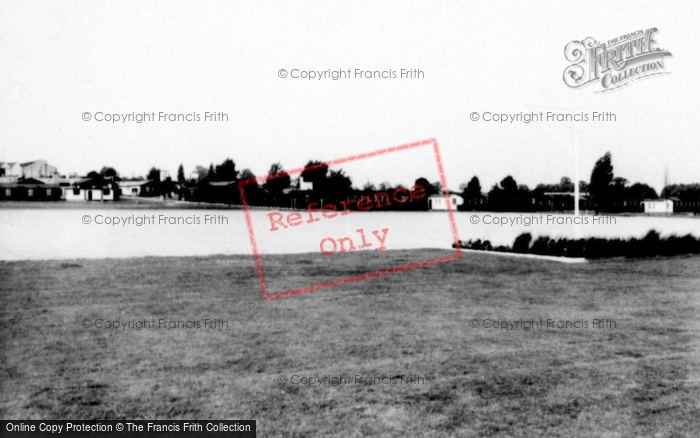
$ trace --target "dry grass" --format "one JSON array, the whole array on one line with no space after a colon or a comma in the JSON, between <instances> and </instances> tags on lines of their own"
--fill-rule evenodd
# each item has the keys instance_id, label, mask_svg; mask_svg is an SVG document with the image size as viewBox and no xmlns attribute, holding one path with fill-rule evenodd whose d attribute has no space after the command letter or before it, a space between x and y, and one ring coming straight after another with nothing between
<instances>
[{"instance_id":1,"label":"dry grass","mask_svg":"<svg viewBox=\"0 0 700 438\"><path fill-rule=\"evenodd\" d=\"M0 366L0 416L5 419L226 418L257 419L260 436L521 437L695 437L700 429L698 339L700 322L700 258L596 262L577 266L468 253L460 260L268 303L262 302L252 261L248 257L149 258L31 262L0 262ZM348 254L327 267L325 256L266 256L266 274L271 284L283 284L290 273L313 284L338 274L351 275L369 266L441 255L442 251L398 252ZM197 320L222 318L228 321L228 330L180 329L110 331L80 327L84 318L118 320L144 319ZM618 324L616 329L550 329L506 331L469 328L473 318L584 320L611 318ZM426 379L423 385L326 385L314 387L277 383L279 374L307 376L373 376L420 375Z\"/></svg>"}]
</instances>

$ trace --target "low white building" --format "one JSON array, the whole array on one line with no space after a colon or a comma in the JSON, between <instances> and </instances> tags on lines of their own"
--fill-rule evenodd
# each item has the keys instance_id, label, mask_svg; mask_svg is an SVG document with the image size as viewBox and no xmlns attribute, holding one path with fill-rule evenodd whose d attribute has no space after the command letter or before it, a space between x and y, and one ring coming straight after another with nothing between
<instances>
[{"instance_id":1,"label":"low white building","mask_svg":"<svg viewBox=\"0 0 700 438\"><path fill-rule=\"evenodd\" d=\"M313 189L313 182L309 181L307 182L303 176L299 176L299 190L308 191L312 191Z\"/></svg>"},{"instance_id":2,"label":"low white building","mask_svg":"<svg viewBox=\"0 0 700 438\"><path fill-rule=\"evenodd\" d=\"M97 188L85 188L63 187L63 196L66 201L111 201L118 200L118 196L115 189L109 187L105 187L101 189Z\"/></svg>"},{"instance_id":3,"label":"low white building","mask_svg":"<svg viewBox=\"0 0 700 438\"><path fill-rule=\"evenodd\" d=\"M113 182L103 182L101 186L96 183L90 177L75 181L75 182L68 186L62 185L62 197L67 201L114 201L119 200L119 188L117 184Z\"/></svg>"},{"instance_id":4,"label":"low white building","mask_svg":"<svg viewBox=\"0 0 700 438\"><path fill-rule=\"evenodd\" d=\"M655 199L657 200L645 199L642 203L644 213L657 214L669 214L673 213L674 209L674 204L673 200L669 199Z\"/></svg>"},{"instance_id":5,"label":"low white building","mask_svg":"<svg viewBox=\"0 0 700 438\"><path fill-rule=\"evenodd\" d=\"M122 181L118 184L121 190L121 195L124 196L138 197L139 196L150 196L153 191L153 185L151 180L143 180L139 181Z\"/></svg>"},{"instance_id":6,"label":"low white building","mask_svg":"<svg viewBox=\"0 0 700 438\"><path fill-rule=\"evenodd\" d=\"M448 198L441 194L437 194L435 195L431 195L428 199L428 204L429 210L434 210L447 211L447 202ZM451 205L451 210L456 210L458 206L462 205L464 202L464 200L460 194L450 193L449 195L449 201Z\"/></svg>"}]
</instances>

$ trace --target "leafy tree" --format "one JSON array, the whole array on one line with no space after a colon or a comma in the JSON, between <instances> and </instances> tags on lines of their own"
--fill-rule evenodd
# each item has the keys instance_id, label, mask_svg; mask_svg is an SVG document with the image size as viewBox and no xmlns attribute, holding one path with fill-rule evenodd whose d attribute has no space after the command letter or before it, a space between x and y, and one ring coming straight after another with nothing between
<instances>
[{"instance_id":1,"label":"leafy tree","mask_svg":"<svg viewBox=\"0 0 700 438\"><path fill-rule=\"evenodd\" d=\"M563 176L558 184L538 184L534 190L539 193L548 192L574 192L574 185L569 177Z\"/></svg>"},{"instance_id":2,"label":"leafy tree","mask_svg":"<svg viewBox=\"0 0 700 438\"><path fill-rule=\"evenodd\" d=\"M238 173L236 169L234 161L228 158L221 164L216 166L215 171L215 179L221 181L233 181L237 180Z\"/></svg>"},{"instance_id":3,"label":"leafy tree","mask_svg":"<svg viewBox=\"0 0 700 438\"><path fill-rule=\"evenodd\" d=\"M526 200L529 195L529 191L526 186L519 187L513 176L507 175L500 183L500 185L494 185L489 194L489 202L494 209L504 211L517 211L524 206L524 200Z\"/></svg>"},{"instance_id":4,"label":"leafy tree","mask_svg":"<svg viewBox=\"0 0 700 438\"><path fill-rule=\"evenodd\" d=\"M333 196L328 185L328 174L329 170L328 165L320 161L316 161L310 160L306 165L302 171L300 177L304 181L313 183L313 195L318 201Z\"/></svg>"},{"instance_id":5,"label":"leafy tree","mask_svg":"<svg viewBox=\"0 0 700 438\"><path fill-rule=\"evenodd\" d=\"M183 182L186 180L184 172L184 169L182 164L180 164L178 168L177 174L177 178L178 182Z\"/></svg>"},{"instance_id":6,"label":"leafy tree","mask_svg":"<svg viewBox=\"0 0 700 438\"><path fill-rule=\"evenodd\" d=\"M320 161L316 161L310 160L306 165L302 171L301 176L305 182L312 182L314 190L321 190L327 178L328 170L328 166L324 163Z\"/></svg>"},{"instance_id":7,"label":"leafy tree","mask_svg":"<svg viewBox=\"0 0 700 438\"><path fill-rule=\"evenodd\" d=\"M421 177L415 180L414 185L418 186L423 188L425 192L425 196L418 200L410 200L416 206L412 208L415 208L422 210L429 210L429 201L428 197L434 194L434 188L426 178Z\"/></svg>"},{"instance_id":8,"label":"leafy tree","mask_svg":"<svg viewBox=\"0 0 700 438\"><path fill-rule=\"evenodd\" d=\"M624 188L628 184L628 180L622 177L615 177L612 182L612 185L615 187L619 187Z\"/></svg>"},{"instance_id":9,"label":"leafy tree","mask_svg":"<svg viewBox=\"0 0 700 438\"><path fill-rule=\"evenodd\" d=\"M574 192L575 190L574 184L570 178L565 176L560 179L559 187L559 191L562 192Z\"/></svg>"},{"instance_id":10,"label":"leafy tree","mask_svg":"<svg viewBox=\"0 0 700 438\"><path fill-rule=\"evenodd\" d=\"M613 172L613 167L611 163L611 154L608 152L596 162L592 171L590 184L588 189L593 203L595 207L596 212L610 207L611 197L610 188L614 177Z\"/></svg>"},{"instance_id":11,"label":"leafy tree","mask_svg":"<svg viewBox=\"0 0 700 438\"><path fill-rule=\"evenodd\" d=\"M465 194L469 196L470 197L477 197L482 194L481 193L481 187L480 182L477 176L474 176L469 182L466 187L465 192Z\"/></svg>"},{"instance_id":12,"label":"leafy tree","mask_svg":"<svg viewBox=\"0 0 700 438\"><path fill-rule=\"evenodd\" d=\"M618 208L620 207L623 200L627 195L627 179L620 177L614 177L610 187L610 195L612 203Z\"/></svg>"},{"instance_id":13,"label":"leafy tree","mask_svg":"<svg viewBox=\"0 0 700 438\"><path fill-rule=\"evenodd\" d=\"M242 180L255 179L256 177L250 169L247 168L240 171L239 175L239 179Z\"/></svg>"},{"instance_id":14,"label":"leafy tree","mask_svg":"<svg viewBox=\"0 0 700 438\"><path fill-rule=\"evenodd\" d=\"M253 181L256 177L251 170L246 168L241 171L239 175L239 180L252 180L243 187L247 203L251 205L260 205L263 199L263 195L259 186L257 182Z\"/></svg>"},{"instance_id":15,"label":"leafy tree","mask_svg":"<svg viewBox=\"0 0 700 438\"><path fill-rule=\"evenodd\" d=\"M423 188L428 195L433 194L432 192L433 188L429 181L425 178L421 177L422 178L418 178L415 182L415 185L423 187Z\"/></svg>"},{"instance_id":16,"label":"leafy tree","mask_svg":"<svg viewBox=\"0 0 700 438\"><path fill-rule=\"evenodd\" d=\"M362 190L366 192L376 192L377 190L377 188L369 181L364 185Z\"/></svg>"},{"instance_id":17,"label":"leafy tree","mask_svg":"<svg viewBox=\"0 0 700 438\"><path fill-rule=\"evenodd\" d=\"M282 165L279 163L272 164L268 173L268 179L264 182L263 187L273 198L277 198L282 195L284 189L288 188L290 186L291 180L290 176L283 169Z\"/></svg>"},{"instance_id":18,"label":"leafy tree","mask_svg":"<svg viewBox=\"0 0 700 438\"><path fill-rule=\"evenodd\" d=\"M215 180L216 174L213 166L213 162L212 164L210 164L207 174L207 179L213 180L214 178Z\"/></svg>"},{"instance_id":19,"label":"leafy tree","mask_svg":"<svg viewBox=\"0 0 700 438\"><path fill-rule=\"evenodd\" d=\"M627 196L631 198L644 199L658 199L658 195L654 189L646 184L639 183L635 183L627 189Z\"/></svg>"},{"instance_id":20,"label":"leafy tree","mask_svg":"<svg viewBox=\"0 0 700 438\"><path fill-rule=\"evenodd\" d=\"M331 170L329 175L327 179L328 191L330 195L334 198L339 199L347 197L350 191L352 186L352 182L350 178L346 175L342 169L338 169L337 171Z\"/></svg>"},{"instance_id":21,"label":"leafy tree","mask_svg":"<svg viewBox=\"0 0 700 438\"><path fill-rule=\"evenodd\" d=\"M677 197L684 201L696 201L700 200L700 183L695 183L693 184L671 184L667 186L662 190L661 195L664 198Z\"/></svg>"},{"instance_id":22,"label":"leafy tree","mask_svg":"<svg viewBox=\"0 0 700 438\"><path fill-rule=\"evenodd\" d=\"M473 210L481 206L481 185L479 180L477 176L473 176L470 181L466 184L459 185L462 192L462 196L465 202L462 205L458 206L458 210L464 211L465 210Z\"/></svg>"},{"instance_id":23,"label":"leafy tree","mask_svg":"<svg viewBox=\"0 0 700 438\"><path fill-rule=\"evenodd\" d=\"M101 173L94 171L92 171L87 174L88 179L89 178L91 178L95 181L98 182L102 181L102 177Z\"/></svg>"},{"instance_id":24,"label":"leafy tree","mask_svg":"<svg viewBox=\"0 0 700 438\"><path fill-rule=\"evenodd\" d=\"M118 177L118 173L114 168L110 167L103 167L100 171L100 175L104 177L111 178Z\"/></svg>"},{"instance_id":25,"label":"leafy tree","mask_svg":"<svg viewBox=\"0 0 700 438\"><path fill-rule=\"evenodd\" d=\"M513 195L517 192L518 188L517 182L516 182L512 176L508 175L499 183L501 187L507 195Z\"/></svg>"},{"instance_id":26,"label":"leafy tree","mask_svg":"<svg viewBox=\"0 0 700 438\"><path fill-rule=\"evenodd\" d=\"M195 173L197 173L197 180L201 180L207 177L208 170L206 167L199 165L198 164L195 168Z\"/></svg>"},{"instance_id":27,"label":"leafy tree","mask_svg":"<svg viewBox=\"0 0 700 438\"><path fill-rule=\"evenodd\" d=\"M156 182L160 182L160 169L153 167L149 170L149 171L146 178L149 180Z\"/></svg>"}]
</instances>

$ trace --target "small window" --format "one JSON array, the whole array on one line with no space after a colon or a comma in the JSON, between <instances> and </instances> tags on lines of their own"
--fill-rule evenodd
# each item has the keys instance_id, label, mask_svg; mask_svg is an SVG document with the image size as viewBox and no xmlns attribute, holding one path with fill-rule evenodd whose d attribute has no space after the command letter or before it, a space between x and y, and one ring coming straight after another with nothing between
<instances>
[{"instance_id":1,"label":"small window","mask_svg":"<svg viewBox=\"0 0 700 438\"><path fill-rule=\"evenodd\" d=\"M136 194L138 193L138 189L136 188L132 188L131 191L132 194Z\"/></svg>"},{"instance_id":2,"label":"small window","mask_svg":"<svg viewBox=\"0 0 700 438\"><path fill-rule=\"evenodd\" d=\"M33 195L33 189L28 189L28 197L32 197Z\"/></svg>"},{"instance_id":3,"label":"small window","mask_svg":"<svg viewBox=\"0 0 700 438\"><path fill-rule=\"evenodd\" d=\"M80 189L76 188L77 189L73 189L73 195L80 195Z\"/></svg>"},{"instance_id":4,"label":"small window","mask_svg":"<svg viewBox=\"0 0 700 438\"><path fill-rule=\"evenodd\" d=\"M5 195L6 197L10 197L12 192L12 190L10 189L6 189L5 191Z\"/></svg>"},{"instance_id":5,"label":"small window","mask_svg":"<svg viewBox=\"0 0 700 438\"><path fill-rule=\"evenodd\" d=\"M46 192L47 196L51 196L52 194L52 189L48 188L50 189L46 189Z\"/></svg>"},{"instance_id":6,"label":"small window","mask_svg":"<svg viewBox=\"0 0 700 438\"><path fill-rule=\"evenodd\" d=\"M110 195L110 189L103 189L103 194L106 195Z\"/></svg>"}]
</instances>

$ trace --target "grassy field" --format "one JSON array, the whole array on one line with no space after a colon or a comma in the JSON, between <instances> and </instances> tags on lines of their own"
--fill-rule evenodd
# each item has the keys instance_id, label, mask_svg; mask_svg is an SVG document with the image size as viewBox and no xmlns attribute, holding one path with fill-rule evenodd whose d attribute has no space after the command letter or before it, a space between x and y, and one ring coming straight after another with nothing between
<instances>
[{"instance_id":1,"label":"grassy field","mask_svg":"<svg viewBox=\"0 0 700 438\"><path fill-rule=\"evenodd\" d=\"M459 260L267 303L261 299L253 264L249 257L157 258L98 260L0 262L0 416L5 419L221 419L257 419L259 436L516 437L697 437L700 430L700 257L633 261L618 260L572 265L467 253ZM313 284L328 277L353 275L379 263L398 263L416 256L416 251L389 251L381 253L351 253L326 268L324 255L311 255L312 261L292 256L265 256L266 273L272 283L283 283L288 276ZM187 321L224 318L229 329L154 329L114 331L81 327L81 320L160 319ZM424 378L423 384L353 384L309 386L278 383L279 376L383 376L418 375ZM482 328L484 318L498 320L551 320L588 321L589 328L548 328L506 331ZM617 327L593 329L592 319L613 319ZM420 251L421 258L444 254L439 251ZM481 327L470 327L477 318Z\"/></svg>"}]
</instances>

